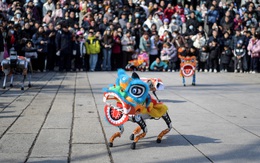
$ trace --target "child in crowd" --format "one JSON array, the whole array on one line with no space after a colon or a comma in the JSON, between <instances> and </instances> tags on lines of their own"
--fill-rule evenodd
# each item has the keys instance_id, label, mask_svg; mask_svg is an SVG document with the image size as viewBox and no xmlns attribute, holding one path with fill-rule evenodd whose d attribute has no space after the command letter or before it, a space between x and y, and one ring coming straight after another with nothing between
<instances>
[{"instance_id":1,"label":"child in crowd","mask_svg":"<svg viewBox=\"0 0 260 163\"><path fill-rule=\"evenodd\" d=\"M30 58L31 59L31 63L33 70L37 70L38 69L37 64L35 64L36 61L38 57L37 50L33 45L32 41L31 40L27 40L25 47L22 48L22 50L25 54L26 59L27 58Z\"/></svg>"},{"instance_id":2,"label":"child in crowd","mask_svg":"<svg viewBox=\"0 0 260 163\"><path fill-rule=\"evenodd\" d=\"M229 66L232 56L232 52L228 44L224 45L224 48L221 54L221 59L220 57L221 61L220 65L221 69L221 72L227 72L227 70Z\"/></svg>"},{"instance_id":3,"label":"child in crowd","mask_svg":"<svg viewBox=\"0 0 260 163\"><path fill-rule=\"evenodd\" d=\"M84 42L81 41L82 38L78 35L76 35L74 44L73 45L73 54L72 58L74 59L74 67L76 71L83 71L83 59L82 59L84 56L86 52L86 48L85 47Z\"/></svg>"},{"instance_id":4,"label":"child in crowd","mask_svg":"<svg viewBox=\"0 0 260 163\"><path fill-rule=\"evenodd\" d=\"M168 72L175 72L176 70L177 65L176 65L178 60L177 51L177 50L172 43L168 42L166 42L165 44L164 42L163 48L161 52L161 60L167 63L168 63Z\"/></svg>"},{"instance_id":5,"label":"child in crowd","mask_svg":"<svg viewBox=\"0 0 260 163\"><path fill-rule=\"evenodd\" d=\"M207 72L208 70L208 62L209 54L209 50L208 46L203 46L199 51L198 71L201 72Z\"/></svg>"},{"instance_id":6,"label":"child in crowd","mask_svg":"<svg viewBox=\"0 0 260 163\"><path fill-rule=\"evenodd\" d=\"M237 73L239 71L241 74L243 71L243 63L244 65L243 61L245 60L243 60L246 53L246 50L242 47L243 43L243 41L239 40L236 45L235 49L234 50L234 57L235 55L234 62L234 72Z\"/></svg>"},{"instance_id":7,"label":"child in crowd","mask_svg":"<svg viewBox=\"0 0 260 163\"><path fill-rule=\"evenodd\" d=\"M217 42L217 39L213 39L213 40L209 45L209 72L213 72L213 69L215 73L217 73L218 63L220 51L220 48Z\"/></svg>"}]
</instances>

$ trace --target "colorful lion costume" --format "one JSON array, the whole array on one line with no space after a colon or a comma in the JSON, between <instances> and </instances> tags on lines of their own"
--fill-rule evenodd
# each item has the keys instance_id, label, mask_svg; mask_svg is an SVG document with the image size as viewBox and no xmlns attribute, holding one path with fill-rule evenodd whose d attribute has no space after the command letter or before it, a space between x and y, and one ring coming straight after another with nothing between
<instances>
[{"instance_id":1,"label":"colorful lion costume","mask_svg":"<svg viewBox=\"0 0 260 163\"><path fill-rule=\"evenodd\" d=\"M195 85L196 75L195 77L196 67L197 63L196 56L186 56L186 49L184 47L180 47L178 50L178 55L180 59L181 63L180 61L180 76L182 77L183 81L183 85L186 86L185 77L191 77L192 75L192 85Z\"/></svg>"},{"instance_id":2,"label":"colorful lion costume","mask_svg":"<svg viewBox=\"0 0 260 163\"><path fill-rule=\"evenodd\" d=\"M168 128L164 130L159 134L157 138L157 142L160 143L163 136L169 132L172 127L170 118L167 112L168 109L166 105L161 102L159 102L150 95L149 92L151 85L144 81L140 79L138 75L134 72L131 77L126 74L124 70L120 69L118 72L118 77L116 80L116 84L110 86L104 89L104 97L103 99L106 104L104 108L106 118L109 123L115 126L119 126L120 132L116 132L110 139L109 147L112 147L114 139L122 135L124 130L123 125L125 122L130 121L137 123L139 125L134 131L131 136L131 140L135 140L134 141L131 146L132 149L135 149L137 142L146 135L147 131L147 127L144 119L156 119L163 118L167 124ZM135 134L137 134L142 130L144 131L135 138Z\"/></svg>"},{"instance_id":3,"label":"colorful lion costume","mask_svg":"<svg viewBox=\"0 0 260 163\"><path fill-rule=\"evenodd\" d=\"M134 70L143 71L148 70L149 66L149 57L147 53L142 53L138 55L137 58L132 59L134 60L129 61L125 68L127 68L125 69L131 71Z\"/></svg>"}]
</instances>

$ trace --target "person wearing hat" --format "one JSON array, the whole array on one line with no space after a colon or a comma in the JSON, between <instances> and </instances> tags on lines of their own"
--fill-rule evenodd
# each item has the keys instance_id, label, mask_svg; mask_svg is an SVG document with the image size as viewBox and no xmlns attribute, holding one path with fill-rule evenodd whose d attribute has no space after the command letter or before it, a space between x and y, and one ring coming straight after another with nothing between
<instances>
[{"instance_id":1,"label":"person wearing hat","mask_svg":"<svg viewBox=\"0 0 260 163\"><path fill-rule=\"evenodd\" d=\"M111 71L111 57L113 42L112 32L110 28L108 27L105 31L102 38L101 42L103 55L102 70L105 71Z\"/></svg>"},{"instance_id":2,"label":"person wearing hat","mask_svg":"<svg viewBox=\"0 0 260 163\"><path fill-rule=\"evenodd\" d=\"M245 46L246 40L245 36L241 34L241 29L239 28L238 27L235 31L235 35L232 36L231 44L231 48L234 54L234 50L237 45L237 43L240 39L241 40L243 44L242 47L243 48L245 49L246 47Z\"/></svg>"},{"instance_id":3,"label":"person wearing hat","mask_svg":"<svg viewBox=\"0 0 260 163\"><path fill-rule=\"evenodd\" d=\"M165 30L172 32L171 31L169 25L169 19L165 18L163 21L164 25L163 23L163 26L160 27L158 33L160 37L162 36Z\"/></svg>"},{"instance_id":4,"label":"person wearing hat","mask_svg":"<svg viewBox=\"0 0 260 163\"><path fill-rule=\"evenodd\" d=\"M119 23L122 29L123 27L123 30L126 26L127 21L128 23L126 12L124 12L121 14L121 18L119 19Z\"/></svg>"},{"instance_id":5,"label":"person wearing hat","mask_svg":"<svg viewBox=\"0 0 260 163\"><path fill-rule=\"evenodd\" d=\"M234 71L236 74L239 70L240 73L243 73L243 68L246 68L246 65L243 64L246 64L245 56L246 54L246 49L242 47L243 45L243 40L238 40L235 48L234 49L234 54L235 58L234 63Z\"/></svg>"}]
</instances>

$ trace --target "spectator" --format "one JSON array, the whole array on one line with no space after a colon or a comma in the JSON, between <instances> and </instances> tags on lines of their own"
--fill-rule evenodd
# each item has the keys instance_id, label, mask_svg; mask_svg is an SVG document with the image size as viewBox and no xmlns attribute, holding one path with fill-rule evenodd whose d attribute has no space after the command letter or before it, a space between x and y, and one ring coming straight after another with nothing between
<instances>
[{"instance_id":1,"label":"spectator","mask_svg":"<svg viewBox=\"0 0 260 163\"><path fill-rule=\"evenodd\" d=\"M165 62L161 61L159 57L157 57L156 60L151 63L150 68L151 71L161 71L165 72L166 71L168 66Z\"/></svg>"},{"instance_id":2,"label":"spectator","mask_svg":"<svg viewBox=\"0 0 260 163\"><path fill-rule=\"evenodd\" d=\"M62 8L61 7L61 3L58 1L56 4L55 13L54 14L54 18L55 22L58 22L62 20L63 16Z\"/></svg>"},{"instance_id":3,"label":"spectator","mask_svg":"<svg viewBox=\"0 0 260 163\"><path fill-rule=\"evenodd\" d=\"M98 55L100 52L100 45L99 40L95 37L93 32L92 31L88 33L88 37L86 41L86 44L87 54L90 55L89 60L90 70L91 72L95 71L96 66L98 59Z\"/></svg>"},{"instance_id":4,"label":"spectator","mask_svg":"<svg viewBox=\"0 0 260 163\"><path fill-rule=\"evenodd\" d=\"M198 63L198 71L201 72L208 72L208 67L209 51L209 47L206 45L204 46L199 50Z\"/></svg>"},{"instance_id":5,"label":"spectator","mask_svg":"<svg viewBox=\"0 0 260 163\"><path fill-rule=\"evenodd\" d=\"M68 25L68 27L73 27L75 23L77 23L78 22L76 17L75 16L75 12L74 11L70 11L69 13L69 17L66 21L66 22Z\"/></svg>"},{"instance_id":6,"label":"spectator","mask_svg":"<svg viewBox=\"0 0 260 163\"><path fill-rule=\"evenodd\" d=\"M141 53L145 53L149 56L150 51L151 47L151 40L148 34L148 32L144 32L143 36L140 38L140 40L139 49ZM147 61L149 62L147 66L146 64L146 70L150 69L149 68L149 64L152 62Z\"/></svg>"},{"instance_id":7,"label":"spectator","mask_svg":"<svg viewBox=\"0 0 260 163\"><path fill-rule=\"evenodd\" d=\"M241 40L242 42L242 48L246 49L244 48L246 48L245 45L246 41L244 40L246 39L244 35L241 34L241 29L237 28L239 29L236 29L235 34L232 38L231 43L231 48L233 51L234 54L234 50L236 46L238 41Z\"/></svg>"},{"instance_id":8,"label":"spectator","mask_svg":"<svg viewBox=\"0 0 260 163\"><path fill-rule=\"evenodd\" d=\"M48 41L48 37L47 37L43 27L41 25L38 29L38 32L33 35L32 40L34 44L38 50L37 67L39 69L36 69L42 72L45 71L45 62L48 51L48 45L47 47Z\"/></svg>"},{"instance_id":9,"label":"spectator","mask_svg":"<svg viewBox=\"0 0 260 163\"><path fill-rule=\"evenodd\" d=\"M22 49L23 52L25 52L25 57L30 58L31 63L33 71L34 70L36 70L35 67L36 65L34 64L37 64L37 60L36 62L38 56L37 51L37 49L33 46L33 42L31 40L27 40L25 45Z\"/></svg>"},{"instance_id":10,"label":"spectator","mask_svg":"<svg viewBox=\"0 0 260 163\"><path fill-rule=\"evenodd\" d=\"M71 65L71 64L72 44L72 33L68 30L68 26L65 24L62 25L62 30L56 33L55 44L56 42L56 51L59 53L57 53L59 56L59 71L61 71L61 72L65 69L66 71L70 71Z\"/></svg>"},{"instance_id":11,"label":"spectator","mask_svg":"<svg viewBox=\"0 0 260 163\"><path fill-rule=\"evenodd\" d=\"M150 61L148 62L152 63L154 62L156 58L160 57L160 52L162 49L162 43L159 39L159 36L157 35L153 35L151 38L151 46L149 54L150 54L149 59Z\"/></svg>"},{"instance_id":12,"label":"spectator","mask_svg":"<svg viewBox=\"0 0 260 163\"><path fill-rule=\"evenodd\" d=\"M105 18L104 16L103 21L99 26L99 30L102 35L103 35L104 31L109 27L109 25L108 21L106 17Z\"/></svg>"},{"instance_id":13,"label":"spectator","mask_svg":"<svg viewBox=\"0 0 260 163\"><path fill-rule=\"evenodd\" d=\"M190 25L194 26L192 27L197 29L200 23L199 22L195 16L195 12L193 11L191 11L189 19L186 21L186 26L189 27Z\"/></svg>"},{"instance_id":14,"label":"spectator","mask_svg":"<svg viewBox=\"0 0 260 163\"><path fill-rule=\"evenodd\" d=\"M52 17L52 10L48 10L42 21L47 24L52 23L54 23L54 17Z\"/></svg>"},{"instance_id":15,"label":"spectator","mask_svg":"<svg viewBox=\"0 0 260 163\"><path fill-rule=\"evenodd\" d=\"M217 72L218 65L220 50L219 45L217 39L213 39L209 46L209 72L213 72L213 70L216 74Z\"/></svg>"},{"instance_id":16,"label":"spectator","mask_svg":"<svg viewBox=\"0 0 260 163\"><path fill-rule=\"evenodd\" d=\"M243 64L246 64L246 61L245 56L246 52L245 48L241 47L243 46L243 41L241 40L240 39L237 43L235 48L234 49L234 57L235 55L234 62L234 71L236 74L239 70L240 73L243 73L243 67L245 67L245 68L247 67Z\"/></svg>"},{"instance_id":17,"label":"spectator","mask_svg":"<svg viewBox=\"0 0 260 163\"><path fill-rule=\"evenodd\" d=\"M207 13L207 19L208 17L207 22L208 28L211 28L214 23L218 21L219 17L219 13L216 9L214 5L211 5L211 6Z\"/></svg>"},{"instance_id":18,"label":"spectator","mask_svg":"<svg viewBox=\"0 0 260 163\"><path fill-rule=\"evenodd\" d=\"M225 16L224 19L224 21L222 21L219 27L221 31L222 34L227 31L231 31L233 28L233 21L229 19L231 18L227 16Z\"/></svg>"},{"instance_id":19,"label":"spectator","mask_svg":"<svg viewBox=\"0 0 260 163\"><path fill-rule=\"evenodd\" d=\"M121 68L123 67L122 65L122 61L121 46L121 40L120 36L119 36L117 31L115 31L117 30L113 31L113 43L114 41L112 48L111 63L112 63L111 67L112 65L112 70L118 70L116 69Z\"/></svg>"},{"instance_id":20,"label":"spectator","mask_svg":"<svg viewBox=\"0 0 260 163\"><path fill-rule=\"evenodd\" d=\"M108 27L105 31L102 39L101 42L103 54L103 59L102 70L105 71L111 71L111 57L113 42L113 38L112 33L110 28Z\"/></svg>"},{"instance_id":21,"label":"spectator","mask_svg":"<svg viewBox=\"0 0 260 163\"><path fill-rule=\"evenodd\" d=\"M131 31L127 31L123 36L121 41L123 54L123 59L122 64L123 62L123 67L125 67L132 58L132 55L135 50L134 48L135 42L131 34Z\"/></svg>"},{"instance_id":22,"label":"spectator","mask_svg":"<svg viewBox=\"0 0 260 163\"><path fill-rule=\"evenodd\" d=\"M168 4L166 9L164 9L164 12L165 18L171 19L171 18L175 11L174 7L169 3L170 4Z\"/></svg>"},{"instance_id":23,"label":"spectator","mask_svg":"<svg viewBox=\"0 0 260 163\"><path fill-rule=\"evenodd\" d=\"M197 47L197 50L201 49L202 47L206 45L206 39L204 35L204 32L202 31L200 32L198 32L198 34L193 36L191 39L193 41L193 45L196 49Z\"/></svg>"},{"instance_id":24,"label":"spectator","mask_svg":"<svg viewBox=\"0 0 260 163\"><path fill-rule=\"evenodd\" d=\"M225 45L224 43L224 47L222 53L221 51L220 62L220 66L221 72L227 72L230 64L231 59L233 55L231 50L230 47L230 43L229 45L227 41Z\"/></svg>"},{"instance_id":25,"label":"spectator","mask_svg":"<svg viewBox=\"0 0 260 163\"><path fill-rule=\"evenodd\" d=\"M163 27L162 25L159 29L159 32L158 33L160 37L163 35L164 31L166 31L166 30L170 32L171 32L169 25L169 19L165 18L167 19L164 19L163 23L164 21Z\"/></svg>"},{"instance_id":26,"label":"spectator","mask_svg":"<svg viewBox=\"0 0 260 163\"><path fill-rule=\"evenodd\" d=\"M189 47L191 47L193 44L193 42L191 38L195 35L197 34L197 29L193 27L195 26L191 25L190 25L184 34L184 37Z\"/></svg>"},{"instance_id":27,"label":"spectator","mask_svg":"<svg viewBox=\"0 0 260 163\"><path fill-rule=\"evenodd\" d=\"M47 29L46 34L48 38L48 42L47 47L48 45L47 62L46 69L49 71L53 71L55 66L56 57L55 52L56 54L56 46L55 44L56 32L54 28L54 24L50 23L48 25L48 31Z\"/></svg>"},{"instance_id":28,"label":"spectator","mask_svg":"<svg viewBox=\"0 0 260 163\"><path fill-rule=\"evenodd\" d=\"M166 42L165 44L164 42L163 48L161 52L161 60L168 63L168 72L175 72L176 70L178 57L177 54L177 50L172 43L168 42Z\"/></svg>"},{"instance_id":29,"label":"spectator","mask_svg":"<svg viewBox=\"0 0 260 163\"><path fill-rule=\"evenodd\" d=\"M52 12L52 16L54 16L55 10L55 6L52 0L47 0L46 4L45 2L42 9L42 16L44 17L47 13L48 10L51 10Z\"/></svg>"},{"instance_id":30,"label":"spectator","mask_svg":"<svg viewBox=\"0 0 260 163\"><path fill-rule=\"evenodd\" d=\"M156 26L157 31L158 33L159 29L163 24L162 20L160 18L158 13L155 13L152 20L153 20L153 24L157 25ZM152 26L152 25L151 24L151 26Z\"/></svg>"},{"instance_id":31,"label":"spectator","mask_svg":"<svg viewBox=\"0 0 260 163\"><path fill-rule=\"evenodd\" d=\"M126 15L126 12L123 12L121 16L121 19L119 19L119 23L122 29L123 27L123 30L126 26L127 21L128 22Z\"/></svg>"},{"instance_id":32,"label":"spectator","mask_svg":"<svg viewBox=\"0 0 260 163\"><path fill-rule=\"evenodd\" d=\"M251 57L252 62L251 63L251 67L252 73L260 72L259 71L259 67L260 67L259 63L260 51L260 37L259 32L258 30L254 36L250 39L247 49L249 53L249 54Z\"/></svg>"},{"instance_id":33,"label":"spectator","mask_svg":"<svg viewBox=\"0 0 260 163\"><path fill-rule=\"evenodd\" d=\"M68 8L69 10L69 11L74 13L74 17L73 17L77 23L78 21L79 23L79 12L80 12L78 3L76 3L76 0L70 0L70 4Z\"/></svg>"},{"instance_id":34,"label":"spectator","mask_svg":"<svg viewBox=\"0 0 260 163\"><path fill-rule=\"evenodd\" d=\"M86 49L84 44L81 40L83 36L80 32L79 35L76 35L75 40L73 46L73 57L72 57L74 60L74 69L75 67L74 71L83 71L83 62L82 58L83 58L86 52Z\"/></svg>"},{"instance_id":35,"label":"spectator","mask_svg":"<svg viewBox=\"0 0 260 163\"><path fill-rule=\"evenodd\" d=\"M239 14L238 12L235 16L233 23L234 21L234 30L238 29L239 27L241 29L242 24L242 20Z\"/></svg>"},{"instance_id":36,"label":"spectator","mask_svg":"<svg viewBox=\"0 0 260 163\"><path fill-rule=\"evenodd\" d=\"M153 20L153 16L154 15L150 14L145 22L144 22L143 26L146 25L147 25L148 28L151 28L152 24L157 23ZM159 28L158 27L158 29L159 29Z\"/></svg>"}]
</instances>

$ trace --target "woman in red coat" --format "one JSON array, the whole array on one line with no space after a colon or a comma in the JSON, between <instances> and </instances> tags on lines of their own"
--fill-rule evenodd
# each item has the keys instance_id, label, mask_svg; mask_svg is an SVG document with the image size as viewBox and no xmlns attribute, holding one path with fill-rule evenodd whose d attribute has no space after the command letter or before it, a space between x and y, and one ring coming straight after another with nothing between
<instances>
[{"instance_id":1,"label":"woman in red coat","mask_svg":"<svg viewBox=\"0 0 260 163\"><path fill-rule=\"evenodd\" d=\"M113 40L112 53L111 60L112 66L112 70L118 70L116 69L121 68L123 67L122 62L121 46L121 40L120 36L119 36L117 31L115 30L113 33Z\"/></svg>"}]
</instances>

